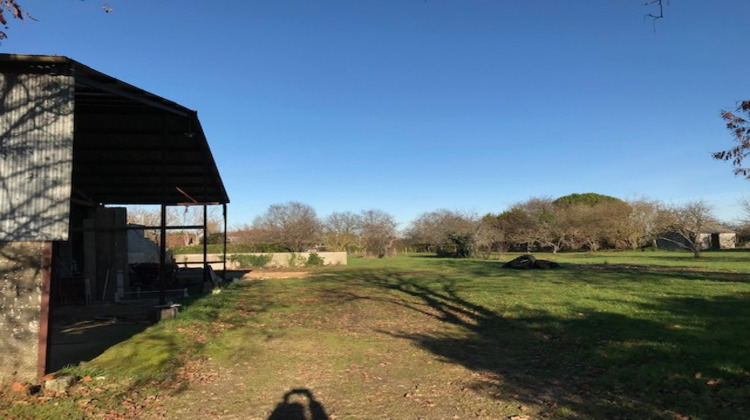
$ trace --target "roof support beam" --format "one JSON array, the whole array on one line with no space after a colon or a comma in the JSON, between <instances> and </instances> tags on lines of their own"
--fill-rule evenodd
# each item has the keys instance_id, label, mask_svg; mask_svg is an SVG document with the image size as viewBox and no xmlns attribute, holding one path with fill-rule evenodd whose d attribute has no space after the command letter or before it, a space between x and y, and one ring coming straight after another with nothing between
<instances>
[{"instance_id":1,"label":"roof support beam","mask_svg":"<svg viewBox=\"0 0 750 420\"><path fill-rule=\"evenodd\" d=\"M188 113L152 100L146 98L140 95L137 95L97 81L87 77L76 74L75 79L78 83L116 95L141 103L145 105L185 117L193 117Z\"/></svg>"}]
</instances>

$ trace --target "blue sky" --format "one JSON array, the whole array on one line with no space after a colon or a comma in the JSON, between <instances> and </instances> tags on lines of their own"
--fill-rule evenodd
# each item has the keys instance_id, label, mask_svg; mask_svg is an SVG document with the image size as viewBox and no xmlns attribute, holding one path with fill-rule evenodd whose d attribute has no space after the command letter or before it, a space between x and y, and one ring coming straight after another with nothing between
<instances>
[{"instance_id":1,"label":"blue sky","mask_svg":"<svg viewBox=\"0 0 750 420\"><path fill-rule=\"evenodd\" d=\"M332 212L380 209L394 215L403 227L423 212L444 208L482 213L503 211L512 203L540 196L556 197L572 193L596 192L627 199L643 196L672 203L705 198L720 218L730 221L741 215L738 200L749 191L750 181L734 177L729 164L713 160L709 154L733 145L718 112L750 97L750 57L746 50L750 4L747 0L673 0L655 27L642 0L450 0L304 0L223 1L109 0L112 13L104 13L98 0L21 1L38 22L11 22L0 52L65 55L90 67L197 110L231 199L230 226L250 222L272 204L298 200L314 207L322 218Z\"/></svg>"}]
</instances>

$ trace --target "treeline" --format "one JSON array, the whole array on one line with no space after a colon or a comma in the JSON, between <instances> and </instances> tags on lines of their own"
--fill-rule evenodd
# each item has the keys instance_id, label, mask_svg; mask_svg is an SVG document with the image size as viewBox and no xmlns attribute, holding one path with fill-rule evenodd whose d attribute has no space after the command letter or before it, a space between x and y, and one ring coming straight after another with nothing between
<instances>
[{"instance_id":1,"label":"treeline","mask_svg":"<svg viewBox=\"0 0 750 420\"><path fill-rule=\"evenodd\" d=\"M246 225L234 230L229 236L231 242L250 244L257 246L276 246L290 252L302 252L311 250L326 251L343 251L381 258L395 254L395 243L397 239L397 224L393 216L381 210L366 210L359 213L348 212L336 212L323 219L319 218L311 206L297 202L271 205L265 213L255 218L252 225Z\"/></svg>"},{"instance_id":2,"label":"treeline","mask_svg":"<svg viewBox=\"0 0 750 420\"><path fill-rule=\"evenodd\" d=\"M394 217L380 210L367 210L359 213L337 212L323 219L318 218L313 207L297 202L272 205L250 225L243 226L230 233L231 242L279 247L294 252L310 250L343 251L381 258L395 254L395 247L417 251L434 252L440 256L461 257L488 257L492 254L513 250L531 252L536 251L587 250L593 252L602 249L634 249L657 245L657 239L691 251L698 257L702 249L701 234L716 223L709 206L704 201L695 201L679 206L669 206L657 201L644 199L627 201L599 194L571 194L556 199L534 198L515 204L501 213L481 216L450 210L438 210L422 214L399 235Z\"/></svg>"},{"instance_id":3,"label":"treeline","mask_svg":"<svg viewBox=\"0 0 750 420\"><path fill-rule=\"evenodd\" d=\"M553 200L548 198L533 198L516 204L500 214L488 214L480 218L448 210L440 210L423 214L405 231L405 239L419 250L436 252L440 255L461 257L476 256L488 257L491 253L512 250L532 252L536 251L587 250L593 252L603 248L612 249L636 249L647 246L656 246L658 239L692 251L698 257L702 248L701 235L706 228L716 223L709 206L704 201L694 201L681 206L668 206L656 201L642 199L628 202L612 197L592 193L584 194L574 194Z\"/></svg>"}]
</instances>

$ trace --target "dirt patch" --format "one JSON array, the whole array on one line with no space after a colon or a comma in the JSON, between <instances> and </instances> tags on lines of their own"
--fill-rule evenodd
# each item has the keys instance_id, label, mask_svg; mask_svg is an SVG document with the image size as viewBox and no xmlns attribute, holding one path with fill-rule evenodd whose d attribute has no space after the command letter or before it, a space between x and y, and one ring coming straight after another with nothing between
<instances>
[{"instance_id":1,"label":"dirt patch","mask_svg":"<svg viewBox=\"0 0 750 420\"><path fill-rule=\"evenodd\" d=\"M290 278L304 278L309 276L309 272L305 271L252 271L242 276L241 280L271 279Z\"/></svg>"}]
</instances>

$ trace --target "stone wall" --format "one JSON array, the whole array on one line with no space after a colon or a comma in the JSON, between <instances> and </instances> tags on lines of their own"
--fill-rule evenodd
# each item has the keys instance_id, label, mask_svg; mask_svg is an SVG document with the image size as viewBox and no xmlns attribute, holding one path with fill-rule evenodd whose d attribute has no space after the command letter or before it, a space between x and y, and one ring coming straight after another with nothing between
<instances>
[{"instance_id":1,"label":"stone wall","mask_svg":"<svg viewBox=\"0 0 750 420\"><path fill-rule=\"evenodd\" d=\"M288 267L289 263L292 258L292 253L242 253L242 255L271 255L272 258L267 267ZM317 253L324 261L324 265L347 265L347 252L319 252ZM173 256L177 264L181 267L185 266L186 261L190 267L196 267L195 263L199 263L203 261L203 254L178 254ZM240 269L239 264L231 261L230 258L232 254L228 252L227 257L227 270ZM207 254L207 261L218 261L222 259L222 254ZM307 259L310 253L303 252L294 254L298 256L297 260L302 259ZM223 270L222 263L212 263L211 266L214 270Z\"/></svg>"},{"instance_id":2,"label":"stone wall","mask_svg":"<svg viewBox=\"0 0 750 420\"><path fill-rule=\"evenodd\" d=\"M37 376L37 368L43 280L43 264L45 242L0 242L0 384L15 381L35 381Z\"/></svg>"}]
</instances>

